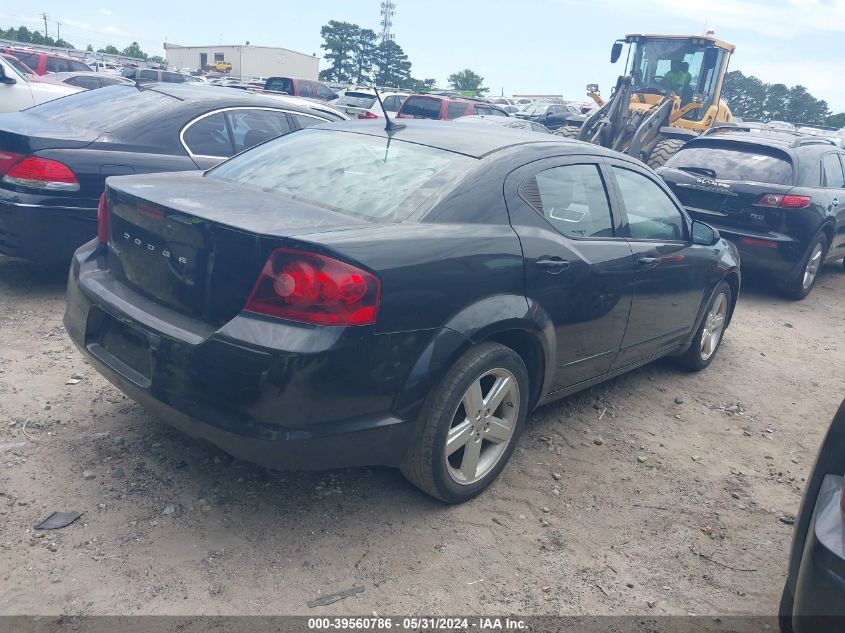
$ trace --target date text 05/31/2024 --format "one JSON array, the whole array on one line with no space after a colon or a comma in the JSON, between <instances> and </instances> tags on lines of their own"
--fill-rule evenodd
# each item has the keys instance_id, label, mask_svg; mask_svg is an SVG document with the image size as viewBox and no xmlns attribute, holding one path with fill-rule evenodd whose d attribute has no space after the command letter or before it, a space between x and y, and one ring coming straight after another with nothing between
<instances>
[{"instance_id":1,"label":"date text 05/31/2024","mask_svg":"<svg viewBox=\"0 0 845 633\"><path fill-rule=\"evenodd\" d=\"M308 618L308 629L314 631L353 630L364 631L400 630L415 631L515 631L526 630L526 624L523 620L506 617L409 617L399 618L375 616L371 617L324 617Z\"/></svg>"}]
</instances>

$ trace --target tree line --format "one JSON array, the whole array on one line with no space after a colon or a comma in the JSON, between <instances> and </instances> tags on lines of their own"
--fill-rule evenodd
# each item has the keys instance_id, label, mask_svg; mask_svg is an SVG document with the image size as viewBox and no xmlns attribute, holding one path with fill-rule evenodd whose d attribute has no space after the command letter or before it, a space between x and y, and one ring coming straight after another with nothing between
<instances>
[{"instance_id":1,"label":"tree line","mask_svg":"<svg viewBox=\"0 0 845 633\"><path fill-rule=\"evenodd\" d=\"M331 20L320 29L323 42L320 47L326 51L324 58L331 65L319 73L320 80L349 84L389 86L412 90L418 92L426 92L435 87L436 80L432 78L419 79L412 77L412 65L407 55L399 44L390 39L380 42L376 32L353 23ZM482 94L488 90L483 85L483 78L468 68L449 76L451 88Z\"/></svg>"},{"instance_id":2,"label":"tree line","mask_svg":"<svg viewBox=\"0 0 845 633\"><path fill-rule=\"evenodd\" d=\"M733 114L744 119L765 121L777 120L806 125L826 125L834 127L845 127L845 113L832 114L826 101L815 98L804 86L798 85L789 87L781 83L767 83L754 76L746 75L739 71L732 71L726 74L722 93L722 97L728 104Z\"/></svg>"},{"instance_id":3,"label":"tree line","mask_svg":"<svg viewBox=\"0 0 845 633\"><path fill-rule=\"evenodd\" d=\"M23 43L29 43L39 45L53 46L71 49L75 49L74 45L63 39L55 39L36 30L30 30L25 25L17 28L11 27L6 30L0 28L0 38ZM100 53L141 59L156 63L165 63L165 59L160 56L150 56L142 50L137 42L133 42L122 50L111 44L97 50L96 53ZM88 44L85 51L93 54L95 51L92 45Z\"/></svg>"}]
</instances>

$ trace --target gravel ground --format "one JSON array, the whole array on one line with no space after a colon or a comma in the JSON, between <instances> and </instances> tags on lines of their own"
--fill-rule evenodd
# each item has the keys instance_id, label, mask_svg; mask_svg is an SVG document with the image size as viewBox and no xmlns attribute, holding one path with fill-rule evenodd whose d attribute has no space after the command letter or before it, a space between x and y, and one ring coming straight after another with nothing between
<instances>
[{"instance_id":1,"label":"gravel ground","mask_svg":"<svg viewBox=\"0 0 845 633\"><path fill-rule=\"evenodd\" d=\"M840 265L826 267L813 294L802 303L789 302L747 286L719 355L708 370L691 376L662 361L534 412L509 467L486 494L460 507L446 507L414 489L394 469L372 468L313 473L272 472L232 459L220 450L180 434L125 397L86 365L63 332L63 281L18 262L0 262L0 614L437 614L492 612L522 614L773 614L782 588L794 514L821 438L844 393L838 367L845 366L845 330L841 310L845 281ZM82 517L65 529L38 533L32 526L56 510L82 512ZM327 607L308 608L307 601L355 586L364 590Z\"/></svg>"}]
</instances>

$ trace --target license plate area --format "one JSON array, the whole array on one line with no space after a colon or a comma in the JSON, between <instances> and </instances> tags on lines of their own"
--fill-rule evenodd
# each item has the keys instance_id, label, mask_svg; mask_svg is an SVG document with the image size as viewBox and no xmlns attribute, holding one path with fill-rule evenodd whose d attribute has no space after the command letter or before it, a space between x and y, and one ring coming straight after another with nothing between
<instances>
[{"instance_id":1,"label":"license plate area","mask_svg":"<svg viewBox=\"0 0 845 633\"><path fill-rule=\"evenodd\" d=\"M86 347L91 354L126 378L144 388L151 387L152 365L150 339L143 333L102 312L97 313L89 315L88 332L86 339Z\"/></svg>"}]
</instances>

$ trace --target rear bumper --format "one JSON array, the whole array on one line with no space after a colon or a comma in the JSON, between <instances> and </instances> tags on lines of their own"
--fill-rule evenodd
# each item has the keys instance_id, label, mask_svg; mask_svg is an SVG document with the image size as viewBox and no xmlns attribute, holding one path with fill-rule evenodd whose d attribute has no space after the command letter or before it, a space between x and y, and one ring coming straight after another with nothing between
<instances>
[{"instance_id":1,"label":"rear bumper","mask_svg":"<svg viewBox=\"0 0 845 633\"><path fill-rule=\"evenodd\" d=\"M720 225L707 216L696 216L718 230L721 236L735 244L740 255L743 270L757 270L774 272L787 276L793 274L796 270L809 245L788 235L771 231L763 231L741 230L734 227Z\"/></svg>"},{"instance_id":2,"label":"rear bumper","mask_svg":"<svg viewBox=\"0 0 845 633\"><path fill-rule=\"evenodd\" d=\"M356 328L314 328L242 314L218 329L170 311L114 279L102 266L103 258L93 241L76 251L69 274L65 323L68 334L95 369L127 395L159 414L162 419L192 436L203 438L237 457L273 468L312 469L370 465L402 465L416 437L415 429L421 401L394 411L394 406L420 356L437 332L430 331L369 335ZM128 343L115 344L111 330L129 331Z\"/></svg>"},{"instance_id":3,"label":"rear bumper","mask_svg":"<svg viewBox=\"0 0 845 633\"><path fill-rule=\"evenodd\" d=\"M795 633L845 631L845 517L840 510L839 501L843 487L843 476L827 475L821 485L803 549L803 554L793 593L794 600L792 616L792 622Z\"/></svg>"},{"instance_id":4,"label":"rear bumper","mask_svg":"<svg viewBox=\"0 0 845 633\"><path fill-rule=\"evenodd\" d=\"M0 189L0 254L48 263L68 263L75 249L97 235L97 202L84 199L59 199L52 197L16 193Z\"/></svg>"}]
</instances>

